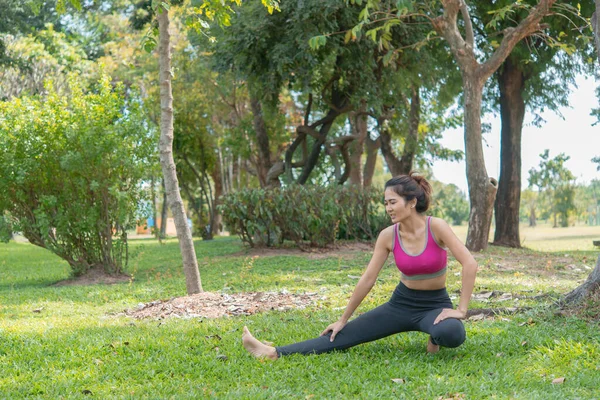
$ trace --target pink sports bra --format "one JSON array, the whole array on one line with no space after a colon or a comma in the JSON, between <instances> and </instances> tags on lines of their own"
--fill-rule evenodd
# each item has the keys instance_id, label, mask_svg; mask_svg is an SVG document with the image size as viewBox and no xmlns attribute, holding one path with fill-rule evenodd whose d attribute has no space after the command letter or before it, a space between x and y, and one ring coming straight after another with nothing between
<instances>
[{"instance_id":1,"label":"pink sports bra","mask_svg":"<svg viewBox=\"0 0 600 400\"><path fill-rule=\"evenodd\" d=\"M424 249L418 254L413 255L407 253L402 244L398 228L399 224L394 225L394 240L392 250L395 260L397 266L406 280L421 280L433 278L440 276L446 273L447 265L447 251L439 245L432 233L430 226L431 217L427 217L427 234Z\"/></svg>"}]
</instances>

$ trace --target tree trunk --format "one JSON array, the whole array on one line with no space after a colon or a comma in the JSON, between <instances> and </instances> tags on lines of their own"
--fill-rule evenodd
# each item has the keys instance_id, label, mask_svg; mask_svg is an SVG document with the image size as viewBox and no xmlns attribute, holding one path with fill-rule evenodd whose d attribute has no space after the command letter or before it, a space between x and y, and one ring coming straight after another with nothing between
<instances>
[{"instance_id":1,"label":"tree trunk","mask_svg":"<svg viewBox=\"0 0 600 400\"><path fill-rule=\"evenodd\" d=\"M258 153L256 166L257 168L257 175L262 189L268 186L270 184L275 186L279 186L271 182L267 182L267 173L272 166L268 134L261 106L260 100L253 95L250 102L253 114L253 126L255 131L258 147Z\"/></svg>"},{"instance_id":2,"label":"tree trunk","mask_svg":"<svg viewBox=\"0 0 600 400\"><path fill-rule=\"evenodd\" d=\"M376 140L372 140L368 134L366 137L366 159L364 167L363 176L363 187L367 188L371 187L377 159L378 151L380 147L381 140L379 138Z\"/></svg>"},{"instance_id":3,"label":"tree trunk","mask_svg":"<svg viewBox=\"0 0 600 400\"><path fill-rule=\"evenodd\" d=\"M400 160L400 174L408 174L412 169L415 156L418 146L418 129L420 121L420 100L419 87L412 87L411 101L409 115L409 131L405 142L402 156Z\"/></svg>"},{"instance_id":4,"label":"tree trunk","mask_svg":"<svg viewBox=\"0 0 600 400\"><path fill-rule=\"evenodd\" d=\"M152 217L154 222L154 226L152 227L151 231L155 236L155 238L160 240L160 234L158 230L157 221L157 216L156 209L157 211L156 196L156 185L154 173L153 173L151 177L151 186L152 208Z\"/></svg>"},{"instance_id":5,"label":"tree trunk","mask_svg":"<svg viewBox=\"0 0 600 400\"><path fill-rule=\"evenodd\" d=\"M223 195L223 187L221 170L219 162L216 164L212 171L212 176L214 183L214 210L213 208L214 216L214 222L211 227L213 235L217 235L221 234L222 230L222 216L218 209L218 207L221 203L220 197Z\"/></svg>"},{"instance_id":6,"label":"tree trunk","mask_svg":"<svg viewBox=\"0 0 600 400\"><path fill-rule=\"evenodd\" d=\"M579 303L587 297L587 296L600 288L600 256L599 256L594 270L590 274L584 283L567 294L566 294L562 300L563 305L570 305Z\"/></svg>"},{"instance_id":7,"label":"tree trunk","mask_svg":"<svg viewBox=\"0 0 600 400\"><path fill-rule=\"evenodd\" d=\"M350 184L356 186L362 186L363 182L362 158L364 150L364 144L368 133L367 128L367 117L364 113L366 107L363 105L360 110L362 112L352 113L349 118L352 129L352 134L358 138L350 144L349 155L350 168L349 175Z\"/></svg>"},{"instance_id":8,"label":"tree trunk","mask_svg":"<svg viewBox=\"0 0 600 400\"><path fill-rule=\"evenodd\" d=\"M487 248L495 198L497 189L497 180L488 177L483 155L481 123L481 106L484 81L475 74L468 74L463 71L463 82L465 102L464 106L465 114L465 145L467 178L469 190L470 204L469 226L466 243L467 248L472 251L480 251Z\"/></svg>"},{"instance_id":9,"label":"tree trunk","mask_svg":"<svg viewBox=\"0 0 600 400\"><path fill-rule=\"evenodd\" d=\"M535 208L533 207L530 208L529 225L531 227L535 227L537 224L536 219Z\"/></svg>"},{"instance_id":10,"label":"tree trunk","mask_svg":"<svg viewBox=\"0 0 600 400\"><path fill-rule=\"evenodd\" d=\"M385 161L393 177L402 174L402 165L400 161L393 153L391 142L391 135L384 121L380 121L378 125L379 125L380 137L379 135L381 151Z\"/></svg>"},{"instance_id":11,"label":"tree trunk","mask_svg":"<svg viewBox=\"0 0 600 400\"><path fill-rule=\"evenodd\" d=\"M391 143L391 135L389 131L385 126L385 120L381 119L379 121L381 144L381 151L387 164L389 169L393 176L408 174L412 169L414 160L418 147L418 129L420 121L420 96L418 87L413 87L411 97L409 108L409 127L407 136L406 136L402 155L400 159L394 155Z\"/></svg>"},{"instance_id":12,"label":"tree trunk","mask_svg":"<svg viewBox=\"0 0 600 400\"><path fill-rule=\"evenodd\" d=\"M315 167L318 161L321 149L326 140L327 135L336 118L340 115L340 112L331 108L326 117L328 121L322 125L319 131L319 138L314 141L312 149L302 170L301 174L297 180L298 183L302 185L306 183L312 171Z\"/></svg>"},{"instance_id":13,"label":"tree trunk","mask_svg":"<svg viewBox=\"0 0 600 400\"><path fill-rule=\"evenodd\" d=\"M316 126L320 125L319 133L318 137L313 144L312 148L305 162L301 173L296 182L302 185L306 183L312 171L315 167L318 161L321 150L329 132L336 118L343 113L349 111L344 108L348 102L347 96L336 89L334 84L331 95L331 106L329 111L325 117L319 122L310 126Z\"/></svg>"},{"instance_id":14,"label":"tree trunk","mask_svg":"<svg viewBox=\"0 0 600 400\"><path fill-rule=\"evenodd\" d=\"M494 240L494 244L516 248L520 248L519 221L519 212L521 192L521 145L522 129L525 112L525 104L523 96L525 85L525 76L512 59L508 57L504 63L503 67L498 75L498 83L500 91L500 110L502 123L501 134L501 151L500 172L497 197L495 203L495 216L496 226Z\"/></svg>"},{"instance_id":15,"label":"tree trunk","mask_svg":"<svg viewBox=\"0 0 600 400\"><path fill-rule=\"evenodd\" d=\"M161 119L160 123L161 131L159 145L160 159L168 201L173 215L183 261L183 267L186 280L187 294L193 294L203 292L202 288L194 246L190 229L188 225L183 203L180 193L173 154L173 99L171 85L171 52L168 11L159 9L157 16L159 27L159 50Z\"/></svg>"}]
</instances>

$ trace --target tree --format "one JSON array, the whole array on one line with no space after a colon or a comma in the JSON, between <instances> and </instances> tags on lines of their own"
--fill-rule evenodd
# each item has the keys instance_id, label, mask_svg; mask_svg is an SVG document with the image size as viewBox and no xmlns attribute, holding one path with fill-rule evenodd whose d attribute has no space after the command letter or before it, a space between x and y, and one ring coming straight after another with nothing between
<instances>
[{"instance_id":1,"label":"tree","mask_svg":"<svg viewBox=\"0 0 600 400\"><path fill-rule=\"evenodd\" d=\"M149 167L153 148L153 131L145 125L143 115L135 99L128 101L122 85L112 86L108 77L104 76L89 89L83 86L86 81L76 76L71 76L66 94L57 94L49 84L47 96L17 98L0 104L0 176L0 215L8 215L15 231L21 232L32 244L48 249L68 262L74 275L81 275L94 268L102 269L109 273L120 273L127 264L128 258L127 230L135 226L139 204L145 196L141 186Z\"/></svg>"},{"instance_id":2,"label":"tree","mask_svg":"<svg viewBox=\"0 0 600 400\"><path fill-rule=\"evenodd\" d=\"M508 28L501 32L504 36L492 54L483 61L475 39L475 32L467 4L462 0L441 0L443 14L439 15L438 1L403 1L392 4L380 1L370 1L366 3L362 13L363 18L355 28L359 29L378 20L380 24L366 32L378 38L377 32L391 25L398 25L408 21L412 23L431 23L436 33L443 37L449 46L462 76L467 180L469 187L470 208L469 227L466 244L471 251L478 251L487 247L487 243L497 188L497 180L488 177L483 157L481 116L483 89L487 80L501 65L518 42L542 29L540 22L548 14L556 0L540 0L535 7L530 8L528 14L517 26ZM378 40L387 46L393 45L392 41L382 35ZM508 10L499 10L499 17L505 17ZM459 28L458 18L459 12L462 16L463 22ZM519 1L510 7L520 7ZM426 39L430 39L433 35L428 35ZM403 51L399 47L396 52Z\"/></svg>"},{"instance_id":3,"label":"tree","mask_svg":"<svg viewBox=\"0 0 600 400\"><path fill-rule=\"evenodd\" d=\"M585 27L588 23L578 14L587 15L591 12L587 4L581 4L577 10L578 1L567 1L555 5L553 12L544 21L544 29L538 34L527 37L516 45L495 74L497 88L489 89L485 101L489 108L498 108L502 123L501 132L500 174L498 182L498 190L494 206L496 225L493 244L520 248L519 225L519 211L521 188L521 133L526 109L535 114L534 122L538 127L544 122L538 112L546 109L556 111L562 106L568 106L568 96L575 76L592 64L586 60L592 57L589 37L582 35L583 29L576 22ZM478 47L490 54L499 45L495 36L516 22L521 22L528 15L527 10L536 3L530 0L515 7L513 1L485 2L472 2L472 10L475 32L479 32L479 40L485 42ZM500 11L507 14L503 19L499 16Z\"/></svg>"},{"instance_id":4,"label":"tree","mask_svg":"<svg viewBox=\"0 0 600 400\"><path fill-rule=\"evenodd\" d=\"M481 122L481 113L482 93L485 82L502 64L519 41L541 29L539 23L549 12L556 0L541 0L516 27L507 28L502 32L504 35L496 50L485 62L480 63L476 56L475 36L467 4L460 0L443 0L444 14L433 21L434 28L446 39L462 73L463 79L465 119L465 141L467 168L467 177L471 207L466 245L471 251L478 251L486 248L494 203L497 189L497 181L487 176L482 149ZM457 22L459 12L462 16L464 25L464 39L460 32Z\"/></svg>"},{"instance_id":5,"label":"tree","mask_svg":"<svg viewBox=\"0 0 600 400\"><path fill-rule=\"evenodd\" d=\"M436 142L440 122L457 94L457 85L448 78L442 62L423 71L422 65L434 59L429 50L392 56L384 48L366 39L362 40L350 30L361 11L355 7L348 7L338 1L312 1L290 2L278 15L266 16L257 12L258 6L247 4L238 13L232 28L217 36L215 51L216 68L220 71L234 71L245 81L260 85L262 105L276 103L286 88L295 92L304 116L296 126L293 138L280 161L271 150L272 167L267 175L280 177L283 182L323 182L314 174L321 172L340 185L348 179L355 185L369 182L376 148L380 147L392 172L397 174L396 163L405 171L423 157L454 157L457 153L445 152ZM427 29L408 25L385 33L401 42L411 43L427 36ZM371 157L362 165L365 144ZM399 149L403 154L400 160L395 154ZM323 32L334 32L324 37Z\"/></svg>"},{"instance_id":6,"label":"tree","mask_svg":"<svg viewBox=\"0 0 600 400\"><path fill-rule=\"evenodd\" d=\"M61 92L67 87L67 77L69 72L78 72L82 79L87 79L94 69L93 65L81 48L63 33L55 30L53 24L49 24L32 34L25 36L8 37L4 39L5 48L5 55L12 60L12 64L0 70L0 99L8 99L21 96L25 94L32 95L40 94L45 90L44 85L46 80L52 80L55 90Z\"/></svg>"},{"instance_id":7,"label":"tree","mask_svg":"<svg viewBox=\"0 0 600 400\"><path fill-rule=\"evenodd\" d=\"M158 7L157 16L159 31L159 44L158 48L160 75L160 98L161 108L159 148L160 158L168 202L174 218L178 239L183 260L183 267L186 280L187 294L203 292L191 231L189 228L182 198L179 190L179 186L173 154L173 96L171 88L172 71L171 66L171 47L169 27L170 23L168 8Z\"/></svg>"},{"instance_id":8,"label":"tree","mask_svg":"<svg viewBox=\"0 0 600 400\"><path fill-rule=\"evenodd\" d=\"M539 207L538 202L539 197L538 193L530 189L526 189L522 194L520 201L521 201L520 212L524 214L526 217L530 227L535 227L537 224L537 216L536 211Z\"/></svg>"},{"instance_id":9,"label":"tree","mask_svg":"<svg viewBox=\"0 0 600 400\"><path fill-rule=\"evenodd\" d=\"M167 197L174 219L183 260L183 266L186 279L187 294L193 294L203 291L190 228L187 223L187 219L179 188L175 164L173 156L173 96L171 86L172 73L171 66L171 45L169 28L170 24L169 11L169 3L165 2L158 4L153 3L153 9L155 10L158 23L158 48L160 75L160 97L161 109L159 150ZM191 13L216 19L222 25L228 25L232 10L226 3L216 0L212 0L203 3L199 8L191 8ZM272 11L273 4L278 5L274 0L263 0L263 4ZM200 28L202 21L206 26L206 21L200 18L194 18L196 28ZM147 45L154 43L152 37L148 37Z\"/></svg>"},{"instance_id":10,"label":"tree","mask_svg":"<svg viewBox=\"0 0 600 400\"><path fill-rule=\"evenodd\" d=\"M570 212L575 209L574 198L575 188L574 184L575 176L563 165L571 158L562 153L551 159L549 157L549 149L539 155L542 159L539 165L539 169L530 168L529 175L529 186L537 186L539 191L548 199L551 205L554 218L554 227L557 227L557 217L560 216L560 222L562 227L568 227L568 217Z\"/></svg>"}]
</instances>

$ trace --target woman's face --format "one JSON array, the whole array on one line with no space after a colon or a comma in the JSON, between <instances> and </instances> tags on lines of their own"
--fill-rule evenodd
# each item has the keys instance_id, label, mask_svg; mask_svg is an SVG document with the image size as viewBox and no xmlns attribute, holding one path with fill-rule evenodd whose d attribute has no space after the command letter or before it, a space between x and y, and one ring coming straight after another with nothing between
<instances>
[{"instance_id":1,"label":"woman's face","mask_svg":"<svg viewBox=\"0 0 600 400\"><path fill-rule=\"evenodd\" d=\"M416 199L410 202L406 202L406 200L395 192L393 189L389 188L384 191L384 203L387 213L390 217L392 223L397 223L411 215L411 207L413 203L416 203Z\"/></svg>"}]
</instances>

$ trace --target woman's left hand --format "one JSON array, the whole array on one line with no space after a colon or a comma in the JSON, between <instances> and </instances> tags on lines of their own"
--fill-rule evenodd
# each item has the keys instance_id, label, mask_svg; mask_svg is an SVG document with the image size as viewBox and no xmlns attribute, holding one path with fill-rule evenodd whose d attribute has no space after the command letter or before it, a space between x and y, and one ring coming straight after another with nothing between
<instances>
[{"instance_id":1,"label":"woman's left hand","mask_svg":"<svg viewBox=\"0 0 600 400\"><path fill-rule=\"evenodd\" d=\"M466 313L458 310L446 308L445 307L439 315L438 315L433 324L435 325L444 320L448 318L463 319L467 318L466 317Z\"/></svg>"}]
</instances>

